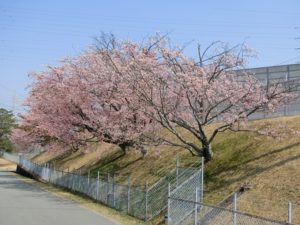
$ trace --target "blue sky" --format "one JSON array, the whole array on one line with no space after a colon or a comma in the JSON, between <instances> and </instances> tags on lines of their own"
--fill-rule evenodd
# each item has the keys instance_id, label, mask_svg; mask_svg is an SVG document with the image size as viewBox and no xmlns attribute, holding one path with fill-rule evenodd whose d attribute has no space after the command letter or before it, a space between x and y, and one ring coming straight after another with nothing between
<instances>
[{"instance_id":1,"label":"blue sky","mask_svg":"<svg viewBox=\"0 0 300 225\"><path fill-rule=\"evenodd\" d=\"M300 46L300 40L295 39L300 36L300 0L254 0L250 1L230 0L224 1L180 0L122 0L108 0L104 1L98 0L53 0L49 1L27 0L0 0L0 106L20 112L22 108L21 104L28 91L27 87L31 82L28 76L29 72L43 70L47 64L56 64L58 60L65 56L76 55L93 43L93 38L103 32L111 32L121 39L132 39L138 41L156 32L169 33L173 44L184 45L189 43L185 54L192 55L196 54L196 43L206 46L213 41L222 41L234 45L244 42L258 53L258 58L250 60L248 67L255 67L294 63L300 62Z\"/></svg>"}]
</instances>

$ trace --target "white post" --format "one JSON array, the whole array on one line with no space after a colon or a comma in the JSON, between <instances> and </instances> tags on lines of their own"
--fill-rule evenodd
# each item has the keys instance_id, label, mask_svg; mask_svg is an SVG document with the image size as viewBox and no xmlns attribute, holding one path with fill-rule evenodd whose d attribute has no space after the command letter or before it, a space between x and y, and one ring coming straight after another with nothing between
<instances>
[{"instance_id":1,"label":"white post","mask_svg":"<svg viewBox=\"0 0 300 225\"><path fill-rule=\"evenodd\" d=\"M98 169L97 183L97 187L96 196L97 194L96 199L97 200L99 200L99 178L100 174Z\"/></svg>"},{"instance_id":2,"label":"white post","mask_svg":"<svg viewBox=\"0 0 300 225\"><path fill-rule=\"evenodd\" d=\"M48 178L48 182L50 183L51 182L50 177L51 176L49 164L48 162L47 164Z\"/></svg>"},{"instance_id":3,"label":"white post","mask_svg":"<svg viewBox=\"0 0 300 225\"><path fill-rule=\"evenodd\" d=\"M194 225L197 225L197 219L198 221L197 215L198 209L197 211L198 205L199 204L197 204L199 200L198 199L198 195L199 191L197 186L196 188L195 195L195 207L194 211L195 215L194 216Z\"/></svg>"},{"instance_id":4,"label":"white post","mask_svg":"<svg viewBox=\"0 0 300 225\"><path fill-rule=\"evenodd\" d=\"M178 186L178 182L179 170L179 165L180 161L178 160L180 160L178 156L177 155L176 162L176 188Z\"/></svg>"},{"instance_id":5,"label":"white post","mask_svg":"<svg viewBox=\"0 0 300 225\"><path fill-rule=\"evenodd\" d=\"M109 184L110 186L109 181L110 180L109 177L110 177L108 172L107 175L107 188L106 193L107 191L106 195L107 205L109 205Z\"/></svg>"},{"instance_id":6,"label":"white post","mask_svg":"<svg viewBox=\"0 0 300 225\"><path fill-rule=\"evenodd\" d=\"M74 192L75 188L75 176L74 178L75 174L73 172L72 174L72 189ZM56 172L57 174L57 171Z\"/></svg>"},{"instance_id":7,"label":"white post","mask_svg":"<svg viewBox=\"0 0 300 225\"><path fill-rule=\"evenodd\" d=\"M129 215L130 209L130 201L131 187L131 176L129 176L128 179L128 185L127 200L127 212Z\"/></svg>"},{"instance_id":8,"label":"white post","mask_svg":"<svg viewBox=\"0 0 300 225\"><path fill-rule=\"evenodd\" d=\"M167 225L169 225L171 220L170 215L170 192L171 188L170 187L170 182L168 185L168 197L167 212Z\"/></svg>"},{"instance_id":9,"label":"white post","mask_svg":"<svg viewBox=\"0 0 300 225\"><path fill-rule=\"evenodd\" d=\"M145 221L147 221L148 217L148 183L146 180L145 187Z\"/></svg>"},{"instance_id":10,"label":"white post","mask_svg":"<svg viewBox=\"0 0 300 225\"><path fill-rule=\"evenodd\" d=\"M21 153L19 153L18 156L18 160L17 164L21 165L20 164L22 159L23 154Z\"/></svg>"},{"instance_id":11,"label":"white post","mask_svg":"<svg viewBox=\"0 0 300 225\"><path fill-rule=\"evenodd\" d=\"M115 173L113 173L112 182L112 193L113 203L113 207L115 207L115 195L116 197L115 192Z\"/></svg>"},{"instance_id":12,"label":"white post","mask_svg":"<svg viewBox=\"0 0 300 225\"><path fill-rule=\"evenodd\" d=\"M67 169L68 183L68 188L71 189L71 174L69 172L69 166ZM53 173L55 173L54 168L52 163L52 169Z\"/></svg>"},{"instance_id":13,"label":"white post","mask_svg":"<svg viewBox=\"0 0 300 225\"><path fill-rule=\"evenodd\" d=\"M50 165L51 164L47 164L49 165L48 172L49 170L49 183L51 183L51 182L52 168L51 170Z\"/></svg>"},{"instance_id":14,"label":"white post","mask_svg":"<svg viewBox=\"0 0 300 225\"><path fill-rule=\"evenodd\" d=\"M288 204L288 224L292 224L292 204L290 201Z\"/></svg>"},{"instance_id":15,"label":"white post","mask_svg":"<svg viewBox=\"0 0 300 225\"><path fill-rule=\"evenodd\" d=\"M201 190L200 202L203 203L204 203L204 157L202 157L201 162L201 188L200 192Z\"/></svg>"},{"instance_id":16,"label":"white post","mask_svg":"<svg viewBox=\"0 0 300 225\"><path fill-rule=\"evenodd\" d=\"M237 208L237 195L238 194L234 193L234 205L233 220L233 225L236 225L237 224L237 220L236 216L238 215L236 214Z\"/></svg>"}]
</instances>

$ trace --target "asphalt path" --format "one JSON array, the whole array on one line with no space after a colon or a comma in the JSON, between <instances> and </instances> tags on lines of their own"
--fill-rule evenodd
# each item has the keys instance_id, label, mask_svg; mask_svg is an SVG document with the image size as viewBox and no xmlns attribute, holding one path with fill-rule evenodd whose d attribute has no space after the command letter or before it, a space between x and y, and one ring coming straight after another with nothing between
<instances>
[{"instance_id":1,"label":"asphalt path","mask_svg":"<svg viewBox=\"0 0 300 225\"><path fill-rule=\"evenodd\" d=\"M24 181L17 175L9 171L5 171L0 169L0 225L118 225L118 223L112 221L99 214L82 207L79 205L73 202L57 196L34 185L34 182L29 183Z\"/></svg>"}]
</instances>

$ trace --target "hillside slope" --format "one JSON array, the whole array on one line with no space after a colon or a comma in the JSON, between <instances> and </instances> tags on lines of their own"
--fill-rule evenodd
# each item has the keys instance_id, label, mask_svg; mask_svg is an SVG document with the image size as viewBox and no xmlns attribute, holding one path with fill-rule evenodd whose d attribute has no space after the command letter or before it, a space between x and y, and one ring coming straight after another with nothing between
<instances>
[{"instance_id":1,"label":"hillside slope","mask_svg":"<svg viewBox=\"0 0 300 225\"><path fill-rule=\"evenodd\" d=\"M238 198L238 209L257 215L283 220L287 219L287 205L288 201L294 202L294 222L300 224L300 205L300 190L300 136L289 130L286 130L286 136L276 139L249 132L225 132L220 134L213 143L214 159L205 165L205 203L217 204L233 192L245 186L250 189L246 191ZM126 182L130 174L134 185L144 185L147 180L150 184L157 181L175 167L176 157L180 157L181 165L189 165L201 160L197 157L193 157L185 150L163 146L150 149L145 158L138 152L130 151L125 155L115 146L107 144L100 144L95 146L96 150L88 153L82 150L74 153L70 152L63 155L44 153L34 158L38 162L50 162L63 169L70 170L80 169L83 174L90 170L92 175L96 176L98 169L104 177L107 172L115 171L118 182ZM300 116L253 121L249 124L250 128L262 127L266 125L285 132L278 124L286 124L295 130L300 131Z\"/></svg>"}]
</instances>

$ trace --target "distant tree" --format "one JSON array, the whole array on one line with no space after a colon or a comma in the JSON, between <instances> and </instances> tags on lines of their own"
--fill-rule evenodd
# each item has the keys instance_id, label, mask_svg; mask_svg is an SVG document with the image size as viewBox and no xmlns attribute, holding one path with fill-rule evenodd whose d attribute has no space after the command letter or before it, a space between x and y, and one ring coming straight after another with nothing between
<instances>
[{"instance_id":1,"label":"distant tree","mask_svg":"<svg viewBox=\"0 0 300 225\"><path fill-rule=\"evenodd\" d=\"M13 111L9 111L3 108L0 108L0 148L1 150L10 151L13 149L13 146L9 138L11 134L12 130L16 125L15 117L14 116L12 112Z\"/></svg>"}]
</instances>

